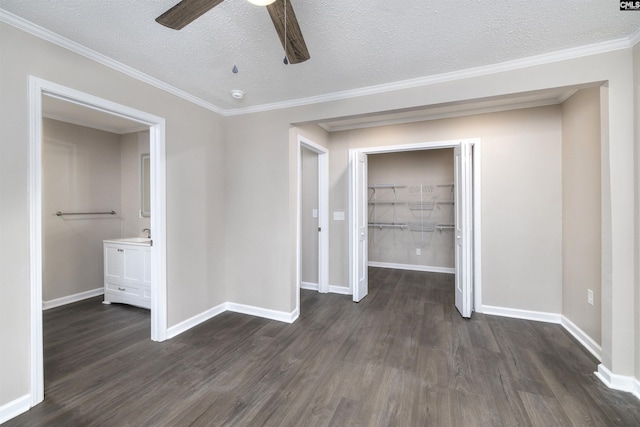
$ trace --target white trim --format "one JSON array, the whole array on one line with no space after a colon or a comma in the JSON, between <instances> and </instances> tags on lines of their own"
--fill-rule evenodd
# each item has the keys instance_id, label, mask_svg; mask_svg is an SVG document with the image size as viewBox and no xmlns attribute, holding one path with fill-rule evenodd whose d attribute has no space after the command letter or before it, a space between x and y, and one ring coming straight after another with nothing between
<instances>
[{"instance_id":1,"label":"white trim","mask_svg":"<svg viewBox=\"0 0 640 427\"><path fill-rule=\"evenodd\" d=\"M563 315L554 313L518 309L485 305L476 310L478 313L535 321L539 321L549 323L559 324L568 332L588 351L598 360L602 361L602 347L585 332L569 319Z\"/></svg>"},{"instance_id":2,"label":"white trim","mask_svg":"<svg viewBox=\"0 0 640 427\"><path fill-rule=\"evenodd\" d=\"M348 286L329 285L329 292L331 293L347 295L351 295L353 293L352 292Z\"/></svg>"},{"instance_id":3,"label":"white trim","mask_svg":"<svg viewBox=\"0 0 640 427\"><path fill-rule=\"evenodd\" d=\"M307 290L318 291L319 287L320 286L316 283L314 283L302 281L300 283L300 288L303 289Z\"/></svg>"},{"instance_id":4,"label":"white trim","mask_svg":"<svg viewBox=\"0 0 640 427\"><path fill-rule=\"evenodd\" d=\"M0 8L0 20L19 29L118 71L124 74L193 103L223 116L233 116L303 106L401 90L478 77L516 70L624 49L632 48L640 39L640 30L628 37L529 57L521 59L445 73L327 94L242 108L224 109L146 74L24 19Z\"/></svg>"},{"instance_id":5,"label":"white trim","mask_svg":"<svg viewBox=\"0 0 640 427\"><path fill-rule=\"evenodd\" d=\"M473 255L473 271L474 273L472 295L473 299L473 307L482 307L482 276L481 271L482 259L481 228L482 221L481 219L482 205L481 188L482 190L481 175L482 162L481 161L482 143L479 138L472 146L473 176Z\"/></svg>"},{"instance_id":6,"label":"white trim","mask_svg":"<svg viewBox=\"0 0 640 427\"><path fill-rule=\"evenodd\" d=\"M593 374L598 378L609 388L634 394L640 400L640 381L632 376L627 376L614 374L602 364L598 364L598 370Z\"/></svg>"},{"instance_id":7,"label":"white trim","mask_svg":"<svg viewBox=\"0 0 640 427\"><path fill-rule=\"evenodd\" d=\"M122 73L128 76L193 103L204 108L219 114L225 115L224 110L217 106L201 99L184 91L122 63L69 39L35 24L5 10L0 9L0 21L4 22L19 29L44 40L52 43L91 60Z\"/></svg>"},{"instance_id":8,"label":"white trim","mask_svg":"<svg viewBox=\"0 0 640 427\"><path fill-rule=\"evenodd\" d=\"M580 328L568 318L562 315L561 320L561 324L576 340L582 344L584 348L588 350L598 361L602 362L602 347L594 340Z\"/></svg>"},{"instance_id":9,"label":"white trim","mask_svg":"<svg viewBox=\"0 0 640 427\"><path fill-rule=\"evenodd\" d=\"M0 407L0 425L7 421L29 410L31 406L30 404L32 399L30 395L27 394L20 397L1 406Z\"/></svg>"},{"instance_id":10,"label":"white trim","mask_svg":"<svg viewBox=\"0 0 640 427\"><path fill-rule=\"evenodd\" d=\"M171 327L167 331L167 339L173 338L200 324L205 322L227 311L243 314L289 323L293 323L298 317L298 309L290 313L278 311L252 306L229 302L225 302L202 312Z\"/></svg>"},{"instance_id":11,"label":"white trim","mask_svg":"<svg viewBox=\"0 0 640 427\"><path fill-rule=\"evenodd\" d=\"M485 66L476 67L458 71L427 76L345 91L310 97L243 108L225 110L225 116L238 115L282 109L335 101L402 90L479 77L553 63L634 47L632 43L635 39L629 37L620 39L573 48Z\"/></svg>"},{"instance_id":12,"label":"white trim","mask_svg":"<svg viewBox=\"0 0 640 427\"><path fill-rule=\"evenodd\" d=\"M167 329L166 339L170 339L224 312L227 311L227 303L223 303L214 307L181 322Z\"/></svg>"},{"instance_id":13,"label":"white trim","mask_svg":"<svg viewBox=\"0 0 640 427\"><path fill-rule=\"evenodd\" d=\"M42 301L42 309L46 310L77 302L104 294L104 287L98 288L82 292L46 301Z\"/></svg>"},{"instance_id":14,"label":"white trim","mask_svg":"<svg viewBox=\"0 0 640 427\"><path fill-rule=\"evenodd\" d=\"M157 341L166 340L167 316L166 269L166 196L165 119L154 115L119 104L67 87L29 75L29 184L30 306L30 386L31 406L36 405L44 399L44 390L42 318L42 216L41 208L42 196L42 96L49 96L84 107L125 118L149 126L150 130L151 176L151 205L154 213L151 218L151 227L154 231L154 244L152 250L151 278L152 282L151 313L151 339Z\"/></svg>"},{"instance_id":15,"label":"white trim","mask_svg":"<svg viewBox=\"0 0 640 427\"><path fill-rule=\"evenodd\" d=\"M473 161L473 234L474 248L473 261L474 281L472 289L474 307L481 307L482 297L481 244L481 184L480 180L481 174L481 138L472 138L471 139L451 140L373 147L354 149L349 149L349 165L353 164L359 153L370 154L376 154L407 151L453 148L462 143L466 142L472 145L473 149L472 157ZM350 279L349 288L352 293L356 277L354 265L354 250L358 241L357 230L355 226L356 220L354 210L357 192L353 185L355 181L352 176L349 186L349 275ZM350 176L355 172L351 169Z\"/></svg>"},{"instance_id":16,"label":"white trim","mask_svg":"<svg viewBox=\"0 0 640 427\"><path fill-rule=\"evenodd\" d=\"M255 316L287 323L292 323L299 317L299 312L297 309L290 313L268 309L236 303L227 302L227 310L233 312Z\"/></svg>"},{"instance_id":17,"label":"white trim","mask_svg":"<svg viewBox=\"0 0 640 427\"><path fill-rule=\"evenodd\" d=\"M395 263L368 261L368 266L373 267L395 269L414 271L431 272L438 273L455 274L455 268L441 267L435 266L415 265Z\"/></svg>"},{"instance_id":18,"label":"white trim","mask_svg":"<svg viewBox=\"0 0 640 427\"><path fill-rule=\"evenodd\" d=\"M489 315L493 315L512 318L545 322L550 323L561 324L561 315L555 313L543 312L528 310L485 305L475 308L477 312Z\"/></svg>"},{"instance_id":19,"label":"white trim","mask_svg":"<svg viewBox=\"0 0 640 427\"><path fill-rule=\"evenodd\" d=\"M44 372L43 349L42 298L42 194L41 190L42 152L42 85L40 81L30 76L29 81L29 208L29 217L30 285L30 388L31 406L34 406L44 400Z\"/></svg>"}]
</instances>

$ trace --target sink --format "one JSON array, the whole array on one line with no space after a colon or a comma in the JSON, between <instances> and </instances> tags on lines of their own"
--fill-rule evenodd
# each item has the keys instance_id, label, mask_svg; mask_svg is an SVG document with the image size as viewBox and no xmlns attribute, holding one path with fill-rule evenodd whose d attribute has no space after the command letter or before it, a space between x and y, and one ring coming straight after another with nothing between
<instances>
[{"instance_id":1,"label":"sink","mask_svg":"<svg viewBox=\"0 0 640 427\"><path fill-rule=\"evenodd\" d=\"M152 239L143 237L128 237L130 238L126 238L108 239L103 241L108 242L126 244L130 244L146 246L151 246L152 242Z\"/></svg>"}]
</instances>

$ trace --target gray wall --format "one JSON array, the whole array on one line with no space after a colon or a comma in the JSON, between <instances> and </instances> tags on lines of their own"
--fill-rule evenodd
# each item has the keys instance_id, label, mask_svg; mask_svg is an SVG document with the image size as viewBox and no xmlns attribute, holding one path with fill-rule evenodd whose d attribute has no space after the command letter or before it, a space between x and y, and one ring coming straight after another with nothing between
<instances>
[{"instance_id":1,"label":"gray wall","mask_svg":"<svg viewBox=\"0 0 640 427\"><path fill-rule=\"evenodd\" d=\"M140 153L149 153L149 131L121 135L49 119L43 119L43 204L42 208L43 228L43 302L101 288L103 284L102 241L109 238L140 236L142 228L149 227L149 218L139 218L140 200ZM116 210L116 216L104 215L56 216L54 212L106 212Z\"/></svg>"},{"instance_id":2,"label":"gray wall","mask_svg":"<svg viewBox=\"0 0 640 427\"><path fill-rule=\"evenodd\" d=\"M431 232L415 231L431 222L438 224L454 224L454 205L446 202L454 200L453 186L443 186L454 182L454 162L452 149L441 149L397 153L375 154L368 156L368 185L385 184L393 184L403 186L395 190L397 205L374 203L373 198L378 202L387 202L393 199L393 189L369 189L369 222L374 221L387 223L392 221L408 224L406 229L369 227L368 255L369 261L435 268L435 272L441 269L454 269L455 263L453 229L437 230ZM435 202L432 209L417 209L412 204L422 202ZM416 254L416 249L420 249L421 255Z\"/></svg>"},{"instance_id":3,"label":"gray wall","mask_svg":"<svg viewBox=\"0 0 640 427\"><path fill-rule=\"evenodd\" d=\"M114 210L121 213L121 156L119 135L44 118L43 123L42 189L43 247L43 302L103 287L102 240L122 236L122 217L108 215L56 216L55 212L101 212Z\"/></svg>"},{"instance_id":4,"label":"gray wall","mask_svg":"<svg viewBox=\"0 0 640 427\"><path fill-rule=\"evenodd\" d=\"M149 131L143 131L120 135L121 159L121 195L122 201L120 214L123 220L123 229L122 236L126 237L143 236L142 229L146 228L150 228L150 217L140 217L139 212L141 208L141 154L149 154L150 150L150 136Z\"/></svg>"},{"instance_id":5,"label":"gray wall","mask_svg":"<svg viewBox=\"0 0 640 427\"><path fill-rule=\"evenodd\" d=\"M302 180L301 185L302 196L301 213L301 282L318 285L318 247L319 241L318 230L318 216L313 214L315 209L317 215L318 205L318 155L310 150L303 148L301 150L301 162L302 166L301 173Z\"/></svg>"},{"instance_id":6,"label":"gray wall","mask_svg":"<svg viewBox=\"0 0 640 427\"><path fill-rule=\"evenodd\" d=\"M599 88L580 90L563 103L562 110L562 179L563 249L562 253L563 267L563 280L562 313L579 327L597 343L601 343L601 209L600 139L600 109ZM594 305L587 304L587 289L594 291Z\"/></svg>"}]
</instances>

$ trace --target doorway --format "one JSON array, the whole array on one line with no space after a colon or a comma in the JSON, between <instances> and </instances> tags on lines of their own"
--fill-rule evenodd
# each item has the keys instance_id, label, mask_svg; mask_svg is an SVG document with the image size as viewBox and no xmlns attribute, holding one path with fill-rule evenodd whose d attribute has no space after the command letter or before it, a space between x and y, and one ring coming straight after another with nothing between
<instances>
[{"instance_id":1,"label":"doorway","mask_svg":"<svg viewBox=\"0 0 640 427\"><path fill-rule=\"evenodd\" d=\"M165 119L51 82L30 76L29 81L29 174L30 270L30 351L31 379L30 383L31 407L44 400L44 382L42 300L43 249L42 228L42 181L43 97L50 97L93 112L98 112L125 119L148 127L150 132L150 188L151 228L154 232L151 254L151 339L155 341L164 341L167 335L166 267L166 224Z\"/></svg>"},{"instance_id":2,"label":"doorway","mask_svg":"<svg viewBox=\"0 0 640 427\"><path fill-rule=\"evenodd\" d=\"M481 306L480 253L480 139L448 141L355 149L350 149L350 192L349 196L350 206L350 245L350 289L356 302L361 300L368 294L368 279L367 274L369 233L367 155L448 148L453 148L455 159L454 165L455 211L455 240L456 306L463 317L470 317L474 306Z\"/></svg>"},{"instance_id":3,"label":"doorway","mask_svg":"<svg viewBox=\"0 0 640 427\"><path fill-rule=\"evenodd\" d=\"M297 300L297 312L299 315L300 305L300 289L311 289L323 293L329 292L328 275L329 240L328 219L328 162L329 150L298 134L297 150L298 156L297 180L298 184L297 225L297 281L298 285ZM306 273L317 279L317 283L310 282ZM313 270L309 274L306 269Z\"/></svg>"}]
</instances>

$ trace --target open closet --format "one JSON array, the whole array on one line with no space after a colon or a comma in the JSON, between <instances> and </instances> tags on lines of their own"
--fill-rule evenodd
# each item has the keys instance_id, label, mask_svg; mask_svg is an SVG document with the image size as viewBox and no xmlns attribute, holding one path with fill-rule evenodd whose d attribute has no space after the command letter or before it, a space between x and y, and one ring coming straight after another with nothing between
<instances>
[{"instance_id":1,"label":"open closet","mask_svg":"<svg viewBox=\"0 0 640 427\"><path fill-rule=\"evenodd\" d=\"M455 273L455 253L454 230L455 226L454 159L453 148L374 154L368 156L368 215L369 225L368 254L369 266L449 273Z\"/></svg>"}]
</instances>

